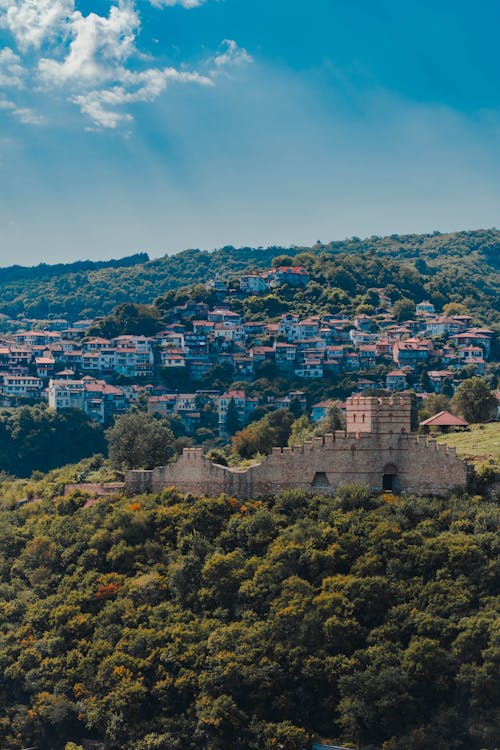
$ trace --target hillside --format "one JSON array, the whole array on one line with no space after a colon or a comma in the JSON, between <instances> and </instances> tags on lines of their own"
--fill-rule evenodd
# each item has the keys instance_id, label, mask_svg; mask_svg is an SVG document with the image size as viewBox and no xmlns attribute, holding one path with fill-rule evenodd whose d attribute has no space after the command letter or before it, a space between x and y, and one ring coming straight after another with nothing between
<instances>
[{"instance_id":1,"label":"hillside","mask_svg":"<svg viewBox=\"0 0 500 750\"><path fill-rule=\"evenodd\" d=\"M154 260L147 260L141 255L115 262L100 264L84 263L53 267L43 265L34 269L13 268L0 270L0 312L12 317L23 316L38 318L66 316L72 320L106 314L120 302L129 301L150 303L169 290L206 281L218 274L226 279L248 269L269 267L274 257L284 253L289 256L309 256L309 266L317 268L311 281L351 295L363 293L369 286L394 284L398 293L398 274L394 274L394 265L400 267L399 277L411 279L409 294L417 300L424 294L439 306L450 300L463 301L485 324L500 324L499 299L500 279L500 231L491 229L444 234L373 237L363 240L357 238L311 247L253 249L226 247L213 252L189 250ZM337 266L339 272L325 278L319 271L324 261ZM366 267L376 259L381 259L380 270L373 276Z\"/></svg>"},{"instance_id":2,"label":"hillside","mask_svg":"<svg viewBox=\"0 0 500 750\"><path fill-rule=\"evenodd\" d=\"M469 429L465 431L455 432L445 435L439 435L438 440L456 448L459 456L464 459L476 463L492 460L496 466L500 467L500 422L487 424L471 425Z\"/></svg>"},{"instance_id":3,"label":"hillside","mask_svg":"<svg viewBox=\"0 0 500 750\"><path fill-rule=\"evenodd\" d=\"M327 738L362 749L421 750L425 747L483 750L496 749L499 729L494 716L499 687L494 640L497 617L498 574L492 563L497 547L498 507L486 501L452 498L445 501L408 497L389 505L360 487L343 488L333 499L290 491L267 501L241 504L230 498L195 499L167 489L161 496L119 497L87 505L85 496L58 497L58 473L36 489L38 501L0 512L0 659L3 677L0 687L0 746L13 750L34 746L62 750L68 741L97 740L105 750L232 750L236 745L252 750L302 750L312 739Z\"/></svg>"}]
</instances>

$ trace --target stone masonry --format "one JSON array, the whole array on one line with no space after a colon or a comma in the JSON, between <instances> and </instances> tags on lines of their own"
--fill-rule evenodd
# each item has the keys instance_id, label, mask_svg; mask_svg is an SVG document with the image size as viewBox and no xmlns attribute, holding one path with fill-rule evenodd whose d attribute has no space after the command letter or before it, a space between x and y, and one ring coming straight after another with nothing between
<instances>
[{"instance_id":1,"label":"stone masonry","mask_svg":"<svg viewBox=\"0 0 500 750\"><path fill-rule=\"evenodd\" d=\"M361 483L380 491L406 492L419 494L447 495L453 488L466 488L468 468L466 463L457 458L455 449L411 433L410 426L411 402L399 397L386 398L354 396L347 400L347 431L339 431L293 448L274 448L272 454L260 463L245 470L230 468L215 464L205 457L201 448L186 448L177 462L149 471L130 471L126 473L127 493L158 492L172 485L184 493L205 496L215 496L222 493L242 499L249 499L272 495L282 490L293 488L316 491L322 494L333 493L340 486L353 483Z\"/></svg>"}]
</instances>

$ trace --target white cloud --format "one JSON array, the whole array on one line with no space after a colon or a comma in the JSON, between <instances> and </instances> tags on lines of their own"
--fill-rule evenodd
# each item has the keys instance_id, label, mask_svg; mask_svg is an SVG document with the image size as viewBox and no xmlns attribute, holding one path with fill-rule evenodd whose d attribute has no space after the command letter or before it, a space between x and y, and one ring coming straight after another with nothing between
<instances>
[{"instance_id":1,"label":"white cloud","mask_svg":"<svg viewBox=\"0 0 500 750\"><path fill-rule=\"evenodd\" d=\"M41 125L45 124L46 120L44 116L38 113L34 110L30 108L26 107L15 107L12 111L13 114L21 123L31 125Z\"/></svg>"},{"instance_id":2,"label":"white cloud","mask_svg":"<svg viewBox=\"0 0 500 750\"><path fill-rule=\"evenodd\" d=\"M75 96L73 100L88 117L98 126L108 128L116 128L120 123L131 120L131 116L116 109L125 104L153 101L162 93L170 82L191 83L202 85L214 85L210 78L194 73L180 72L173 68L151 69L138 73L123 70L122 78L123 84L107 89L95 90Z\"/></svg>"},{"instance_id":3,"label":"white cloud","mask_svg":"<svg viewBox=\"0 0 500 750\"><path fill-rule=\"evenodd\" d=\"M0 110L8 111L14 117L24 124L35 125L40 125L45 124L46 120L43 116L32 109L27 107L18 107L14 102L2 96L0 99Z\"/></svg>"},{"instance_id":4,"label":"white cloud","mask_svg":"<svg viewBox=\"0 0 500 750\"><path fill-rule=\"evenodd\" d=\"M122 123L127 121L131 121L132 117L129 113L117 111L116 108L110 108L111 102L113 98L113 90L94 91L81 95L75 96L73 100L80 108L81 112L89 118L97 127L114 129ZM118 104L115 100L114 105Z\"/></svg>"},{"instance_id":5,"label":"white cloud","mask_svg":"<svg viewBox=\"0 0 500 750\"><path fill-rule=\"evenodd\" d=\"M0 50L0 87L7 87L22 88L24 84L24 74L25 72L21 62L21 58L10 49L7 47Z\"/></svg>"},{"instance_id":6,"label":"white cloud","mask_svg":"<svg viewBox=\"0 0 500 750\"><path fill-rule=\"evenodd\" d=\"M239 47L237 43L234 40L226 39L220 45L226 48L218 54L214 59L215 65L219 68L231 65L236 65L253 62L252 56L243 48Z\"/></svg>"},{"instance_id":7,"label":"white cloud","mask_svg":"<svg viewBox=\"0 0 500 750\"><path fill-rule=\"evenodd\" d=\"M16 108L16 105L11 101L5 98L1 98L0 101L0 109L8 110L12 110Z\"/></svg>"},{"instance_id":8,"label":"white cloud","mask_svg":"<svg viewBox=\"0 0 500 750\"><path fill-rule=\"evenodd\" d=\"M0 50L0 107L11 111L12 115L25 124L40 124L46 120L34 110L11 101L12 97L1 99L1 90L8 87L10 91L23 88L35 94L62 96L79 107L81 111L98 128L115 128L132 118L126 107L139 102L151 102L160 96L171 83L212 86L218 72L228 66L252 61L252 57L232 40L223 40L218 56L208 61L208 75L156 65L153 56L142 55L135 44L142 24L135 0L115 0L106 15L91 11L86 15L75 8L75 0L0 0L0 28L7 29L13 38L13 49L9 47ZM188 9L202 5L207 0L148 0L158 7L178 5Z\"/></svg>"},{"instance_id":9,"label":"white cloud","mask_svg":"<svg viewBox=\"0 0 500 750\"><path fill-rule=\"evenodd\" d=\"M93 84L112 80L115 76L115 68L129 59L135 51L135 39L140 26L140 20L136 11L130 3L122 2L117 6L112 6L107 17L100 16L94 13L84 16L78 11L73 14L70 26L71 41L68 53L61 63L58 59L42 58L39 63L39 69L43 79L52 83L64 83L72 79Z\"/></svg>"},{"instance_id":10,"label":"white cloud","mask_svg":"<svg viewBox=\"0 0 500 750\"><path fill-rule=\"evenodd\" d=\"M8 29L13 36L20 49L25 50L31 47L38 48L46 41L53 41L63 32L74 9L74 0L0 0L0 26Z\"/></svg>"}]
</instances>

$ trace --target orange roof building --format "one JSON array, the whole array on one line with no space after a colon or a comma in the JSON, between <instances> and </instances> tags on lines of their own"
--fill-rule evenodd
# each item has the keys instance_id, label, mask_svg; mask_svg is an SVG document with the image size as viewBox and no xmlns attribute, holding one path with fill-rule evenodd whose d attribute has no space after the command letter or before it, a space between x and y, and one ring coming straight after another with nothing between
<instances>
[{"instance_id":1,"label":"orange roof building","mask_svg":"<svg viewBox=\"0 0 500 750\"><path fill-rule=\"evenodd\" d=\"M442 411L437 414L419 423L421 427L437 427L441 428L458 427L464 428L469 426L466 421L454 415L447 411Z\"/></svg>"}]
</instances>

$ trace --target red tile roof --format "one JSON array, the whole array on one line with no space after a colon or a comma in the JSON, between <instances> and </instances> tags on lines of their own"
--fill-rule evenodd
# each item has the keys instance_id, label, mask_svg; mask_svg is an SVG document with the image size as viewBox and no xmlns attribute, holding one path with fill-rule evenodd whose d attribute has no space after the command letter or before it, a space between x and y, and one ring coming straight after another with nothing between
<instances>
[{"instance_id":1,"label":"red tile roof","mask_svg":"<svg viewBox=\"0 0 500 750\"><path fill-rule=\"evenodd\" d=\"M427 420L420 422L420 426L438 426L442 427L455 426L460 426L467 427L469 423L447 411L442 411Z\"/></svg>"}]
</instances>

